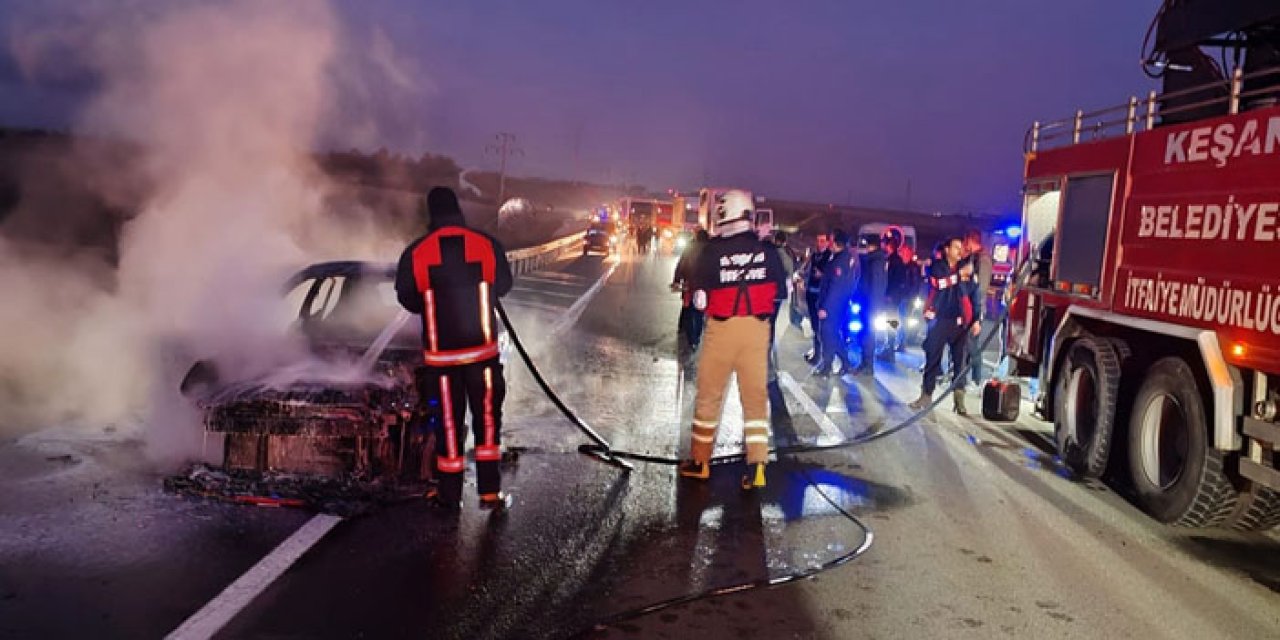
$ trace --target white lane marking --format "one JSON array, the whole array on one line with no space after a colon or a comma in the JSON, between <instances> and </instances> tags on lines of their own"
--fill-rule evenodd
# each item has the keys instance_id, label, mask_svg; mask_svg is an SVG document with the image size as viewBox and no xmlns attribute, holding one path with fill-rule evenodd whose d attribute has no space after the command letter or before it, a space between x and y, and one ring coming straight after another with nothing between
<instances>
[{"instance_id":1,"label":"white lane marking","mask_svg":"<svg viewBox=\"0 0 1280 640\"><path fill-rule=\"evenodd\" d=\"M789 373L781 370L778 374L778 381L796 398L807 413L815 420L822 432L818 440L819 445L835 444L846 439L843 433L827 415L821 410L813 399L809 396Z\"/></svg>"},{"instance_id":2,"label":"white lane marking","mask_svg":"<svg viewBox=\"0 0 1280 640\"><path fill-rule=\"evenodd\" d=\"M511 299L503 304L509 308L516 308L546 312L558 315L566 311L567 307L526 300Z\"/></svg>"},{"instance_id":3,"label":"white lane marking","mask_svg":"<svg viewBox=\"0 0 1280 640\"><path fill-rule=\"evenodd\" d=\"M193 640L210 638L218 632L272 583L280 577L290 566L343 519L329 514L318 514L311 519L207 604L165 638L173 640Z\"/></svg>"},{"instance_id":4,"label":"white lane marking","mask_svg":"<svg viewBox=\"0 0 1280 640\"><path fill-rule=\"evenodd\" d=\"M527 287L515 286L511 291L516 292L537 295L556 297L561 298L574 299L578 298L578 294L571 292L551 291L540 289L536 289Z\"/></svg>"},{"instance_id":5,"label":"white lane marking","mask_svg":"<svg viewBox=\"0 0 1280 640\"><path fill-rule=\"evenodd\" d=\"M619 265L616 260L587 291L573 304L550 330L550 336L556 336L576 323L589 303L600 291Z\"/></svg>"},{"instance_id":6,"label":"white lane marking","mask_svg":"<svg viewBox=\"0 0 1280 640\"><path fill-rule=\"evenodd\" d=\"M561 286L574 286L583 282L587 278L571 274L563 274L549 275L553 272L533 272L535 273L521 275L518 279L519 282L537 282Z\"/></svg>"}]
</instances>

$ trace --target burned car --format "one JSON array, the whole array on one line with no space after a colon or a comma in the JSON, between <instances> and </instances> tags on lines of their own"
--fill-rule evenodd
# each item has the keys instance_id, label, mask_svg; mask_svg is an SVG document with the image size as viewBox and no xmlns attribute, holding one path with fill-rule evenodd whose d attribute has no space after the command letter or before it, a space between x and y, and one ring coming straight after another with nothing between
<instances>
[{"instance_id":1,"label":"burned car","mask_svg":"<svg viewBox=\"0 0 1280 640\"><path fill-rule=\"evenodd\" d=\"M395 265L352 261L315 264L296 273L285 285L285 299L298 309L291 330L305 345L309 359L243 380L224 380L219 376L216 360L196 363L182 382L182 391L202 411L205 431L225 435L224 465L231 469L409 479L424 479L430 474L428 417L420 412L414 376L422 363L419 321L400 307L394 289ZM500 344L506 345L505 332L500 335Z\"/></svg>"}]
</instances>

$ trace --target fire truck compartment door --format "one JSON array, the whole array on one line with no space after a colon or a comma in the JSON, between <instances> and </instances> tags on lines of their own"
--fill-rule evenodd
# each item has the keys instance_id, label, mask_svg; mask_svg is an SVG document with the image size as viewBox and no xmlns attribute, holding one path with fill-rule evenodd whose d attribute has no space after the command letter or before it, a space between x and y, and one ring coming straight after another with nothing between
<instances>
[{"instance_id":1,"label":"fire truck compartment door","mask_svg":"<svg viewBox=\"0 0 1280 640\"><path fill-rule=\"evenodd\" d=\"M1114 174L1069 177L1067 181L1055 250L1058 260L1055 278L1056 282L1067 283L1072 287L1087 285L1090 293L1095 296L1100 282L1113 194Z\"/></svg>"}]
</instances>

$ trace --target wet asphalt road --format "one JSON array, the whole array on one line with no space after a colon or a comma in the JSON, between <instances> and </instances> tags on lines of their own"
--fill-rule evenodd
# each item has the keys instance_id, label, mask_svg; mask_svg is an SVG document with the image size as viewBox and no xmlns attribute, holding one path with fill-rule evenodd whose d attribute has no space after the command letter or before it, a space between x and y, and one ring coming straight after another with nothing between
<instances>
[{"instance_id":1,"label":"wet asphalt road","mask_svg":"<svg viewBox=\"0 0 1280 640\"><path fill-rule=\"evenodd\" d=\"M476 509L471 491L463 514L449 518L413 501L340 523L220 631L224 638L407 637L510 638L574 636L625 638L1211 637L1280 638L1280 544L1275 537L1174 530L1152 523L1111 489L1073 480L1053 463L1048 426L1029 418L1003 426L941 412L891 438L857 449L786 457L770 467L769 486L757 496L738 490L739 465L717 465L708 484L679 480L667 465L641 465L630 476L575 453L582 439L538 392L520 362L510 362L505 443L523 452L504 472L504 484L516 497L512 510L498 516ZM129 446L56 441L37 451L0 442L0 479L9 493L0 498L0 637L159 637L172 630L305 522L310 514L186 501L161 494L155 474L134 470ZM673 259L628 257L619 262L591 256L521 279L506 306L547 377L571 407L619 448L672 457L686 446L694 373L682 366L674 329L679 297L667 290ZM792 327L780 339L781 368L797 382L785 396L795 423L774 432L779 444L833 441L903 420L918 387L917 355L907 354L869 380L811 379L801 358L806 340ZM875 533L866 555L809 581L695 602L590 631L595 623L654 602L701 590L801 572L850 552L865 541L864 529L836 512L822 494L845 507ZM741 411L731 394L719 451L740 451Z\"/></svg>"}]
</instances>

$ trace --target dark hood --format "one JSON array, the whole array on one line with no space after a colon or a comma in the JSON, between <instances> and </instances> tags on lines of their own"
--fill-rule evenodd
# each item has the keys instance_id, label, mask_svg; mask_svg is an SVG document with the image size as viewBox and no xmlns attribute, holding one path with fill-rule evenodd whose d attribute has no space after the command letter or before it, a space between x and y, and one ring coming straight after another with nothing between
<instances>
[{"instance_id":1,"label":"dark hood","mask_svg":"<svg viewBox=\"0 0 1280 640\"><path fill-rule=\"evenodd\" d=\"M433 231L446 226L466 226L466 222L461 209L456 195L451 189L444 187L434 187L427 195L427 210L429 217L429 229Z\"/></svg>"}]
</instances>

